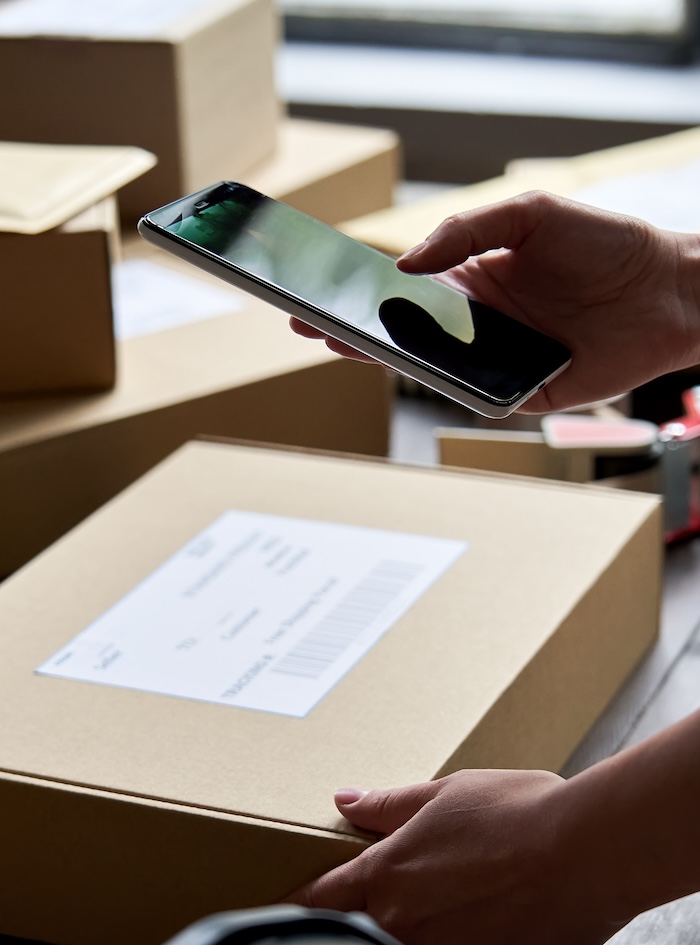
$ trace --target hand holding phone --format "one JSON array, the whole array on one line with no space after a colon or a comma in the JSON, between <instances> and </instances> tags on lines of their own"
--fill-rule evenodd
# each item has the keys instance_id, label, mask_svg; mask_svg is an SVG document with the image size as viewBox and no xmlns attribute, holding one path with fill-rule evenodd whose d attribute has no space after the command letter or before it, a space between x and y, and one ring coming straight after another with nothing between
<instances>
[{"instance_id":1,"label":"hand holding phone","mask_svg":"<svg viewBox=\"0 0 700 945\"><path fill-rule=\"evenodd\" d=\"M298 211L234 182L222 182L146 215L139 223L139 232L150 241L270 303L333 338L489 417L506 417L568 366L571 354L565 346L530 327L472 299L448 285L429 276L412 276L399 271L391 258Z\"/></svg>"}]
</instances>

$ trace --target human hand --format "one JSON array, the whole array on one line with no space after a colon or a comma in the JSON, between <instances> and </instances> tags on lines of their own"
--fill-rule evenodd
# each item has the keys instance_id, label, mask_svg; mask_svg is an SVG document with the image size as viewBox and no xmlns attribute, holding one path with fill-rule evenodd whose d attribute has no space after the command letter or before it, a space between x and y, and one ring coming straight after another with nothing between
<instances>
[{"instance_id":1,"label":"human hand","mask_svg":"<svg viewBox=\"0 0 700 945\"><path fill-rule=\"evenodd\" d=\"M535 192L448 218L425 242L399 258L397 266L406 273L438 273L455 288L566 343L573 355L571 367L523 405L522 412L540 413L588 403L620 394L665 373L700 362L700 237L659 230L635 218L611 213L548 194ZM344 345L328 340L330 348L348 356L362 357ZM295 322L291 326L308 337L321 337L321 333Z\"/></svg>"},{"instance_id":2,"label":"human hand","mask_svg":"<svg viewBox=\"0 0 700 945\"><path fill-rule=\"evenodd\" d=\"M601 945L625 923L608 919L607 892L598 894L595 883L579 883L574 861L561 853L557 828L558 796L566 782L549 772L488 770L458 772L440 780L389 791L337 792L337 808L355 825L387 836L350 861L310 884L290 899L307 907L366 912L405 945L461 945L471 941L484 945Z\"/></svg>"}]
</instances>

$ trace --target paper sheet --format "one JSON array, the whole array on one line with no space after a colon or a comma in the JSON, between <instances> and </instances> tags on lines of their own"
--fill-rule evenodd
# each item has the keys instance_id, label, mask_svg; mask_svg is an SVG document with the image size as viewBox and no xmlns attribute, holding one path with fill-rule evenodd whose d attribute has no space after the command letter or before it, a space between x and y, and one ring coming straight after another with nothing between
<instances>
[{"instance_id":1,"label":"paper sheet","mask_svg":"<svg viewBox=\"0 0 700 945\"><path fill-rule=\"evenodd\" d=\"M113 298L116 337L123 340L157 332L183 325L233 313L245 308L244 299L239 293L224 286L219 287L174 271L146 260L135 259L118 263L113 269Z\"/></svg>"},{"instance_id":2,"label":"paper sheet","mask_svg":"<svg viewBox=\"0 0 700 945\"><path fill-rule=\"evenodd\" d=\"M396 621L467 548L465 542L337 524L229 510L179 551L37 670L41 674L148 691L298 717L306 715L377 642Z\"/></svg>"}]
</instances>

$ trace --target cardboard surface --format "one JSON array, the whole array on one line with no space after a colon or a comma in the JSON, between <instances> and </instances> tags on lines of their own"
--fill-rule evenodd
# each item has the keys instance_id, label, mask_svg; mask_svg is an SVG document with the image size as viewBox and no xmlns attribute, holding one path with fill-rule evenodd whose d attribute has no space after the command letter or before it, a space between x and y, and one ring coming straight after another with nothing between
<instances>
[{"instance_id":1,"label":"cardboard surface","mask_svg":"<svg viewBox=\"0 0 700 945\"><path fill-rule=\"evenodd\" d=\"M218 179L237 177L271 155L275 146L279 107L274 86L273 61L278 35L278 16L271 0L205 0L197 7L135 37L75 26L72 35L0 35L0 112L3 117L2 135L8 140L71 144L135 145L157 154L159 165L123 190L120 196L121 213L130 219Z\"/></svg>"},{"instance_id":2,"label":"cardboard surface","mask_svg":"<svg viewBox=\"0 0 700 945\"><path fill-rule=\"evenodd\" d=\"M6 933L75 945L92 942L96 925L104 943L156 943L203 913L275 901L315 874L357 853L364 842L335 812L331 792L342 784L386 787L429 779L465 766L559 768L655 637L658 618L661 552L659 502L651 497L506 477L501 478L219 443L190 444L0 587L0 798L7 811L8 847L18 852L0 866L0 908ZM33 670L229 508L466 540L470 547L303 720L41 675Z\"/></svg>"},{"instance_id":3,"label":"cardboard surface","mask_svg":"<svg viewBox=\"0 0 700 945\"><path fill-rule=\"evenodd\" d=\"M3 294L0 328L0 395L35 394L49 392L107 390L115 383L115 351L111 289L111 270L118 230L115 198L110 197L56 228L37 234L0 232L0 282Z\"/></svg>"},{"instance_id":4,"label":"cardboard surface","mask_svg":"<svg viewBox=\"0 0 700 945\"><path fill-rule=\"evenodd\" d=\"M392 205L394 188L398 180L400 158L398 137L393 131L295 119L286 119L281 123L277 150L272 158L244 176L242 182L265 194L288 204L329 224L334 224L353 216L378 210Z\"/></svg>"},{"instance_id":5,"label":"cardboard surface","mask_svg":"<svg viewBox=\"0 0 700 945\"><path fill-rule=\"evenodd\" d=\"M0 402L0 518L4 524L0 548L0 575L9 574L185 441L200 434L236 436L257 440L380 455L387 453L392 384L385 371L334 356L325 347L290 333L285 316L270 306L231 290L240 310L226 315L118 342L119 377L113 391L98 395L52 398L16 398Z\"/></svg>"}]
</instances>

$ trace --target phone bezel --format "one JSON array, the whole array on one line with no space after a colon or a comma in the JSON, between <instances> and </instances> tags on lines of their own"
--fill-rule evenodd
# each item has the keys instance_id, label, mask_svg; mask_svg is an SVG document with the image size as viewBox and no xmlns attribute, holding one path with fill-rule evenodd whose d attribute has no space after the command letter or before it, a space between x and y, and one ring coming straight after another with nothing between
<instances>
[{"instance_id":1,"label":"phone bezel","mask_svg":"<svg viewBox=\"0 0 700 945\"><path fill-rule=\"evenodd\" d=\"M392 348L344 321L334 314L297 295L246 270L227 259L170 231L152 219L151 213L160 213L172 207L190 211L196 203L223 186L242 187L254 195L259 192L233 182L220 182L144 215L138 222L138 233L148 241L181 259L280 309L288 314L346 344L390 368L413 379L484 416L496 419L506 418L569 366L571 358L531 387L509 399L498 398L406 352ZM366 247L371 252L380 252Z\"/></svg>"}]
</instances>

